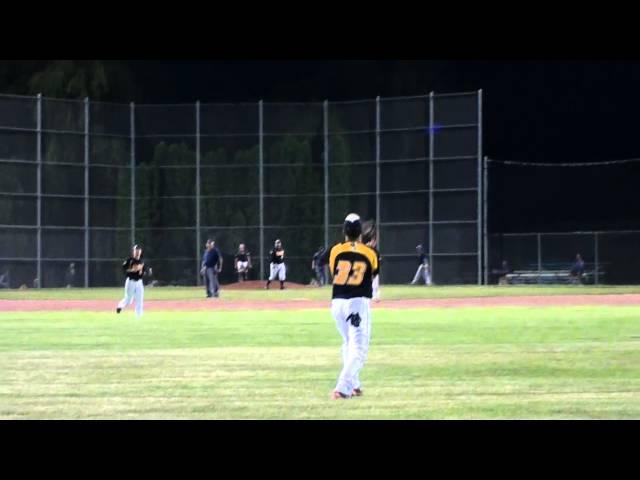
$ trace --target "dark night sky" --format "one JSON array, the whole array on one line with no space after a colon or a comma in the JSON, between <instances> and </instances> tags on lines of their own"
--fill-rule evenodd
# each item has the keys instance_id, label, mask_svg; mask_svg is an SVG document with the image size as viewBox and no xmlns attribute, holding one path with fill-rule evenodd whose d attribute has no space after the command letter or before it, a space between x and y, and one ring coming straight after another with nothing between
<instances>
[{"instance_id":1,"label":"dark night sky","mask_svg":"<svg viewBox=\"0 0 640 480\"><path fill-rule=\"evenodd\" d=\"M285 61L129 61L138 88L134 100L143 103L163 103L272 100L284 101L350 100L376 97L424 94L432 90L440 93L484 89L484 154L494 159L548 162L581 162L640 157L637 120L640 115L640 62L604 61L380 61L341 60ZM566 170L562 169L494 171L490 201L490 229L496 231L518 231L640 227L638 202L635 187L640 171L637 165L623 168Z\"/></svg>"}]
</instances>

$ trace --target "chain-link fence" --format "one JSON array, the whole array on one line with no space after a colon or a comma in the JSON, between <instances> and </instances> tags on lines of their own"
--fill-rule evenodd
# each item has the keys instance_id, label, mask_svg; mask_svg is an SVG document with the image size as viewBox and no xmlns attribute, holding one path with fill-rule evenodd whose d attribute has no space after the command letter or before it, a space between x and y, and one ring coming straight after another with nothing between
<instances>
[{"instance_id":1,"label":"chain-link fence","mask_svg":"<svg viewBox=\"0 0 640 480\"><path fill-rule=\"evenodd\" d=\"M481 92L340 102L149 105L117 104L0 95L0 276L10 287L111 286L121 284L120 260L127 255L133 243L143 244L146 261L153 267L154 279L165 284L192 285L200 281L198 270L206 238L214 238L227 263L220 278L223 283L234 281L232 260L239 243L245 243L253 258L252 279L264 279L268 269L268 253L277 237L285 246L288 279L307 284L311 277L311 256L321 246L329 246L341 240L341 225L346 214L353 211L378 223L383 283L410 282L417 264L416 245L422 244L429 255L435 284L480 283L482 270L481 199Z\"/></svg>"},{"instance_id":2,"label":"chain-link fence","mask_svg":"<svg viewBox=\"0 0 640 480\"><path fill-rule=\"evenodd\" d=\"M485 157L483 164L483 219L484 233L485 283L497 283L501 280L510 283L571 283L612 284L640 284L640 258L635 254L640 238L637 216L629 216L637 195L637 179L640 172L640 158L593 162L525 162L510 160L493 160ZM528 233L489 233L490 222L495 230L506 224L528 225L538 229L545 228L553 231ZM488 192L493 196L492 201L516 205L517 209L495 208L493 221L487 222ZM518 218L504 220L498 212L517 211ZM584 263L584 275L578 280L576 272L580 271L578 254ZM515 272L505 277L505 271Z\"/></svg>"},{"instance_id":3,"label":"chain-link fence","mask_svg":"<svg viewBox=\"0 0 640 480\"><path fill-rule=\"evenodd\" d=\"M640 280L640 257L636 254L640 244L640 231L603 231L599 232L533 233L499 234L489 235L489 283L498 283L500 277L504 275L501 262L507 262L510 272L532 272L522 277L528 280L524 283L543 283L548 280L554 283L571 282L577 281L571 276L544 275L545 272L571 272L575 267L578 254L584 262L584 274L581 283L600 284L637 284ZM517 281L519 277L514 276L512 280Z\"/></svg>"}]
</instances>

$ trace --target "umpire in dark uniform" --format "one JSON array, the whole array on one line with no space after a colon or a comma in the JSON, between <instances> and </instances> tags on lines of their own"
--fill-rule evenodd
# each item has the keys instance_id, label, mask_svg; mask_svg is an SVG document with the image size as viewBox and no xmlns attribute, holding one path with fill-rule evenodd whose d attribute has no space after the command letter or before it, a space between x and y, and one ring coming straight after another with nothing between
<instances>
[{"instance_id":1,"label":"umpire in dark uniform","mask_svg":"<svg viewBox=\"0 0 640 480\"><path fill-rule=\"evenodd\" d=\"M218 274L222 269L223 261L222 256L219 251L215 246L215 241L209 239L206 243L206 249L202 260L201 273L205 279L206 294L207 298L215 297L219 297L219 289Z\"/></svg>"}]
</instances>

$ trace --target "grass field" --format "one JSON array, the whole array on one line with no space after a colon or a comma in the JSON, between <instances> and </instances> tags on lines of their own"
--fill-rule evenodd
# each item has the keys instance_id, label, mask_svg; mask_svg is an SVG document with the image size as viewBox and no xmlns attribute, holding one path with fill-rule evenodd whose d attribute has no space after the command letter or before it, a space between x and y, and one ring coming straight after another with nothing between
<instances>
[{"instance_id":1,"label":"grass field","mask_svg":"<svg viewBox=\"0 0 640 480\"><path fill-rule=\"evenodd\" d=\"M435 287L384 285L381 290L384 298L390 300L426 298L454 298L544 295L594 295L640 293L640 286L451 286ZM40 300L57 300L110 299L119 299L123 293L123 288L94 288L90 289L58 289L0 290L0 299L15 300L23 299ZM222 297L226 299L253 299L263 301L302 298L321 300L330 298L330 287L316 288L290 289L281 291L276 288L266 292L259 290L227 290L222 286ZM204 298L204 287L162 287L162 288L145 288L145 300L195 300Z\"/></svg>"},{"instance_id":2,"label":"grass field","mask_svg":"<svg viewBox=\"0 0 640 480\"><path fill-rule=\"evenodd\" d=\"M315 310L206 311L176 312L150 311L138 321L130 310L120 315L109 312L0 312L0 419L45 418L97 419L454 419L561 418L624 419L640 417L640 307L566 307L432 308L393 311L382 304L374 310L372 343L368 360L362 374L364 397L338 402L328 400L340 367L339 338L329 311ZM439 287L431 288L383 287L384 298L418 298L575 293L640 293L637 287L607 288L576 287L544 288ZM122 289L3 291L0 299L33 298L94 299L119 298ZM280 297L329 298L327 288L264 292L223 291L224 295L265 300ZM146 298L201 299L201 289L148 289Z\"/></svg>"}]
</instances>

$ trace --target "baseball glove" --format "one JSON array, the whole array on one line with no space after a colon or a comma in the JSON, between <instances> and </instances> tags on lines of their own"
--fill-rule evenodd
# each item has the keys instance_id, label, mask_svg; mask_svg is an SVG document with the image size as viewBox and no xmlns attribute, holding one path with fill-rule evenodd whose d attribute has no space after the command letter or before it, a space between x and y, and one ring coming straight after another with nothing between
<instances>
[{"instance_id":1,"label":"baseball glove","mask_svg":"<svg viewBox=\"0 0 640 480\"><path fill-rule=\"evenodd\" d=\"M371 246L375 246L377 242L377 231L375 223L373 220L368 220L362 223L362 242L367 245Z\"/></svg>"}]
</instances>

